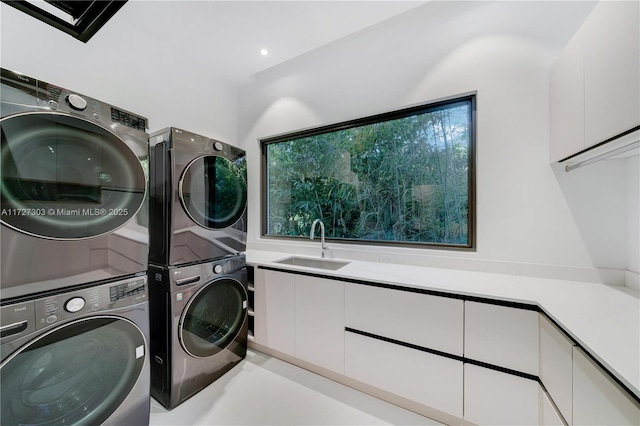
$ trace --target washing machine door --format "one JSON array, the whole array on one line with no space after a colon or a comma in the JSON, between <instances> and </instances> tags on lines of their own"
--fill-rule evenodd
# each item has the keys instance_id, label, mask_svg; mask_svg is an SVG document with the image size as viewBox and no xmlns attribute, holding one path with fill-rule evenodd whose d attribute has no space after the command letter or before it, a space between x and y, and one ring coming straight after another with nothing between
<instances>
[{"instance_id":1,"label":"washing machine door","mask_svg":"<svg viewBox=\"0 0 640 426\"><path fill-rule=\"evenodd\" d=\"M1 424L5 426L14 425L101 425L123 402L133 388L142 372L146 354L144 336L141 330L131 322L122 318L105 316L81 320L60 327L28 343L9 357L0 365L1 409Z\"/></svg>"},{"instance_id":2,"label":"washing machine door","mask_svg":"<svg viewBox=\"0 0 640 426\"><path fill-rule=\"evenodd\" d=\"M232 226L241 219L246 209L247 192L246 158L244 154L235 159L228 159L222 156L210 155L201 156L189 163L182 174L179 184L179 196L184 209L192 220L202 227L209 229L222 229Z\"/></svg>"},{"instance_id":3,"label":"washing machine door","mask_svg":"<svg viewBox=\"0 0 640 426\"><path fill-rule=\"evenodd\" d=\"M119 138L104 128L81 118L53 112L33 112L9 116L0 120L1 134L1 218L2 223L23 233L48 239L65 240L83 239L109 233L119 228L132 219L143 205L146 189L145 171L136 154Z\"/></svg>"},{"instance_id":4,"label":"washing machine door","mask_svg":"<svg viewBox=\"0 0 640 426\"><path fill-rule=\"evenodd\" d=\"M182 314L179 326L180 341L184 350L193 357L202 358L217 354L231 344L241 331L247 314L247 292L239 281L227 278L214 281L200 289L189 301Z\"/></svg>"}]
</instances>

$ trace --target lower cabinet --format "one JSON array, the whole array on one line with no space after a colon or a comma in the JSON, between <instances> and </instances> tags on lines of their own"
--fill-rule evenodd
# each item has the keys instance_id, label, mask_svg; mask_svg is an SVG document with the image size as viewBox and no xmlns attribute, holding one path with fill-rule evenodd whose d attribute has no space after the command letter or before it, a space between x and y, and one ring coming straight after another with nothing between
<instances>
[{"instance_id":1,"label":"lower cabinet","mask_svg":"<svg viewBox=\"0 0 640 426\"><path fill-rule=\"evenodd\" d=\"M464 314L464 356L470 359L537 376L538 372L538 354L539 348L538 311L469 301L465 301Z\"/></svg>"},{"instance_id":2,"label":"lower cabinet","mask_svg":"<svg viewBox=\"0 0 640 426\"><path fill-rule=\"evenodd\" d=\"M561 330L560 330L543 315L539 315L540 334L539 339L540 352L539 355L539 376L546 389L568 424L572 424L573 408L572 396L573 378L572 368L573 362L573 342L567 338Z\"/></svg>"},{"instance_id":3,"label":"lower cabinet","mask_svg":"<svg viewBox=\"0 0 640 426\"><path fill-rule=\"evenodd\" d=\"M254 281L255 294L254 299L255 331L254 342L272 349L342 374L344 369L344 283L334 280L261 269L255 270Z\"/></svg>"},{"instance_id":4,"label":"lower cabinet","mask_svg":"<svg viewBox=\"0 0 640 426\"><path fill-rule=\"evenodd\" d=\"M344 373L344 283L339 281L298 275L295 278L295 356L306 361L342 374Z\"/></svg>"},{"instance_id":5,"label":"lower cabinet","mask_svg":"<svg viewBox=\"0 0 640 426\"><path fill-rule=\"evenodd\" d=\"M295 284L294 279L295 275L281 272L257 269L254 274L254 313L255 321L254 342L289 355L295 355Z\"/></svg>"},{"instance_id":6,"label":"lower cabinet","mask_svg":"<svg viewBox=\"0 0 640 426\"><path fill-rule=\"evenodd\" d=\"M345 336L345 375L349 377L427 406L461 418L463 417L463 362L377 339L346 331Z\"/></svg>"},{"instance_id":7,"label":"lower cabinet","mask_svg":"<svg viewBox=\"0 0 640 426\"><path fill-rule=\"evenodd\" d=\"M552 400L548 394L539 386L539 424L547 426L562 426L566 425L566 424L561 415L556 409Z\"/></svg>"},{"instance_id":8,"label":"lower cabinet","mask_svg":"<svg viewBox=\"0 0 640 426\"><path fill-rule=\"evenodd\" d=\"M539 425L539 405L538 407L539 385L536 381L470 364L464 364L464 420L481 425Z\"/></svg>"},{"instance_id":9,"label":"lower cabinet","mask_svg":"<svg viewBox=\"0 0 640 426\"><path fill-rule=\"evenodd\" d=\"M640 404L623 391L618 384L609 377L578 347L574 347L573 352L573 425L640 425Z\"/></svg>"},{"instance_id":10,"label":"lower cabinet","mask_svg":"<svg viewBox=\"0 0 640 426\"><path fill-rule=\"evenodd\" d=\"M640 403L617 383L555 325L544 316L533 310L417 293L410 291L351 283L333 279L256 268L254 278L255 343L317 366L468 422L483 425L640 425Z\"/></svg>"}]
</instances>

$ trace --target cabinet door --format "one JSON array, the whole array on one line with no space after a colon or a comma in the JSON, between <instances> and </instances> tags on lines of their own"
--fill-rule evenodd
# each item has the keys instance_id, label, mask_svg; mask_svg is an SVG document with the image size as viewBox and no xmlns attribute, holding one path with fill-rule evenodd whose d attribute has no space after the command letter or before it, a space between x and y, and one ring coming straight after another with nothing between
<instances>
[{"instance_id":1,"label":"cabinet door","mask_svg":"<svg viewBox=\"0 0 640 426\"><path fill-rule=\"evenodd\" d=\"M427 406L461 418L463 414L463 366L462 362L391 343L345 331L345 374L354 379Z\"/></svg>"},{"instance_id":2,"label":"cabinet door","mask_svg":"<svg viewBox=\"0 0 640 426\"><path fill-rule=\"evenodd\" d=\"M527 379L470 364L464 364L464 420L481 425L539 425L538 414L539 410L538 403L539 390L537 381Z\"/></svg>"},{"instance_id":3,"label":"cabinet door","mask_svg":"<svg viewBox=\"0 0 640 426\"><path fill-rule=\"evenodd\" d=\"M640 425L640 404L629 396L607 375L578 347L574 347L573 352L573 425Z\"/></svg>"},{"instance_id":4,"label":"cabinet door","mask_svg":"<svg viewBox=\"0 0 640 426\"><path fill-rule=\"evenodd\" d=\"M538 376L538 313L535 311L467 301L465 305L465 320L464 351L467 358Z\"/></svg>"},{"instance_id":5,"label":"cabinet door","mask_svg":"<svg viewBox=\"0 0 640 426\"><path fill-rule=\"evenodd\" d=\"M560 411L570 425L572 421L572 369L573 343L544 316L540 314L539 318L540 330L540 358L539 363L540 378L545 387Z\"/></svg>"},{"instance_id":6,"label":"cabinet door","mask_svg":"<svg viewBox=\"0 0 640 426\"><path fill-rule=\"evenodd\" d=\"M539 424L543 426L563 426L567 424L564 422L559 412L557 411L547 393L539 386ZM571 424L570 420L568 423Z\"/></svg>"},{"instance_id":7,"label":"cabinet door","mask_svg":"<svg viewBox=\"0 0 640 426\"><path fill-rule=\"evenodd\" d=\"M585 141L587 148L640 124L640 5L639 1L615 2L602 1L597 4L583 25L584 37Z\"/></svg>"},{"instance_id":8,"label":"cabinet door","mask_svg":"<svg viewBox=\"0 0 640 426\"><path fill-rule=\"evenodd\" d=\"M344 283L327 279L296 275L295 280L295 356L319 366L344 374Z\"/></svg>"},{"instance_id":9,"label":"cabinet door","mask_svg":"<svg viewBox=\"0 0 640 426\"><path fill-rule=\"evenodd\" d=\"M258 269L255 273L255 281L254 285L255 291L255 342L286 354L294 355L295 349L294 341L295 335L295 298L294 275L273 271Z\"/></svg>"},{"instance_id":10,"label":"cabinet door","mask_svg":"<svg viewBox=\"0 0 640 426\"><path fill-rule=\"evenodd\" d=\"M551 67L550 74L550 162L559 161L584 149L584 84L583 61L583 40L582 31L578 30Z\"/></svg>"},{"instance_id":11,"label":"cabinet door","mask_svg":"<svg viewBox=\"0 0 640 426\"><path fill-rule=\"evenodd\" d=\"M408 343L460 356L463 350L463 300L454 299L404 291L357 284L347 284L345 290L345 322L348 327Z\"/></svg>"}]
</instances>

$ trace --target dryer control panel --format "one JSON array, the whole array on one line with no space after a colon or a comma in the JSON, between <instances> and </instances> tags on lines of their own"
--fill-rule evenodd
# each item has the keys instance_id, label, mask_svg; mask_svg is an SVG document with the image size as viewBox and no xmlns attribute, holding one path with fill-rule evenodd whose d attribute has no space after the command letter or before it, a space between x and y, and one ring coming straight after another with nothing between
<instances>
[{"instance_id":1,"label":"dryer control panel","mask_svg":"<svg viewBox=\"0 0 640 426\"><path fill-rule=\"evenodd\" d=\"M143 276L74 291L49 295L33 301L35 309L35 328L39 329L58 323L64 320L143 302L148 300L147 295L146 276Z\"/></svg>"},{"instance_id":2,"label":"dryer control panel","mask_svg":"<svg viewBox=\"0 0 640 426\"><path fill-rule=\"evenodd\" d=\"M126 126L137 131L145 133L148 126L147 118L114 107L108 104L44 81L39 80L17 72L1 68L0 70L3 93L3 102L16 102L36 108L70 113L81 116L92 122L98 122L109 128L114 123Z\"/></svg>"}]
</instances>

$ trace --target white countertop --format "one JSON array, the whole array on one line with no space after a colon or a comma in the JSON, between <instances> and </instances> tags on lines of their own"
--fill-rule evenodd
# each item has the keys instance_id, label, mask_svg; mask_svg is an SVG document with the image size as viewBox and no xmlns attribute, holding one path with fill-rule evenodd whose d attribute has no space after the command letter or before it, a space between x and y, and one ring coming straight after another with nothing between
<instances>
[{"instance_id":1,"label":"white countertop","mask_svg":"<svg viewBox=\"0 0 640 426\"><path fill-rule=\"evenodd\" d=\"M273 261L289 257L288 253L252 250L247 250L247 264L274 267L282 270L303 271L329 276L409 287L537 305L586 350L640 398L640 295L637 291L624 287L616 287L598 284L510 275L434 268L376 262L354 261L336 271L272 263Z\"/></svg>"}]
</instances>

